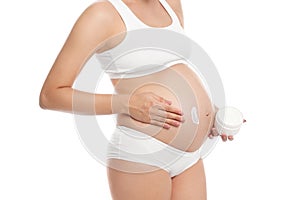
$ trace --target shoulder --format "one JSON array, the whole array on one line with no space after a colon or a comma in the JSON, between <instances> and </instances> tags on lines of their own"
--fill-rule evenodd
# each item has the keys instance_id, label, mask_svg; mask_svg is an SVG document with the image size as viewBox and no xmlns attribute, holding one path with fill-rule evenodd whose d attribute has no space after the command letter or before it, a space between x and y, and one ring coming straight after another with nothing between
<instances>
[{"instance_id":1,"label":"shoulder","mask_svg":"<svg viewBox=\"0 0 300 200\"><path fill-rule=\"evenodd\" d=\"M91 37L95 39L96 40L102 40L114 34L116 27L118 18L118 14L111 3L109 1L105 0L99 0L89 5L81 14L75 23L72 32L76 32L78 36L79 34L83 37Z\"/></svg>"},{"instance_id":2,"label":"shoulder","mask_svg":"<svg viewBox=\"0 0 300 200\"><path fill-rule=\"evenodd\" d=\"M82 18L93 21L101 20L103 22L107 22L105 23L110 24L115 19L116 15L115 9L114 8L110 2L106 0L98 0L90 5L84 10L79 19Z\"/></svg>"}]
</instances>

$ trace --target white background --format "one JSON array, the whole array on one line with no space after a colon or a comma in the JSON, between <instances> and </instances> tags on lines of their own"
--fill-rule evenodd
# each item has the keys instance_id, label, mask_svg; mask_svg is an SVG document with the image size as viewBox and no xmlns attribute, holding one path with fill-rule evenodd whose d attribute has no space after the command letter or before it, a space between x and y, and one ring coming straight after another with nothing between
<instances>
[{"instance_id":1,"label":"white background","mask_svg":"<svg viewBox=\"0 0 300 200\"><path fill-rule=\"evenodd\" d=\"M300 14L298 0L254 0L250 1L230 0L191 1L183 0L186 33L209 54L218 69L224 84L228 104L240 108L248 122L243 127L233 142L218 143L217 147L205 160L209 200L229 199L233 200L272 199L300 199L299 188L300 172L299 151L299 104L300 30L299 22ZM20 1L0 1L1 46L0 89L1 93L0 104L1 123L0 150L0 199L39 199L102 199L106 200L110 199L105 167L92 158L82 145L77 134L72 115L58 112L42 110L38 105L39 93L44 80L75 21L84 9L94 1L88 0L63 0L40 1L34 0Z\"/></svg>"}]
</instances>

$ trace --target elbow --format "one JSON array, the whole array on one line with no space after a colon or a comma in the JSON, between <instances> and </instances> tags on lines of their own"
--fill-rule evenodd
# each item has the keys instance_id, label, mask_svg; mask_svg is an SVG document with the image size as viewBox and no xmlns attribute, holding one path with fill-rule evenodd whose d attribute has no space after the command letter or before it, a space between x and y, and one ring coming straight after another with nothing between
<instances>
[{"instance_id":1,"label":"elbow","mask_svg":"<svg viewBox=\"0 0 300 200\"><path fill-rule=\"evenodd\" d=\"M39 104L40 108L44 109L48 109L47 96L46 92L42 91L41 92L39 98Z\"/></svg>"},{"instance_id":2,"label":"elbow","mask_svg":"<svg viewBox=\"0 0 300 200\"><path fill-rule=\"evenodd\" d=\"M45 109L51 109L51 103L49 91L43 90L40 93L39 100L39 104L40 108Z\"/></svg>"}]
</instances>

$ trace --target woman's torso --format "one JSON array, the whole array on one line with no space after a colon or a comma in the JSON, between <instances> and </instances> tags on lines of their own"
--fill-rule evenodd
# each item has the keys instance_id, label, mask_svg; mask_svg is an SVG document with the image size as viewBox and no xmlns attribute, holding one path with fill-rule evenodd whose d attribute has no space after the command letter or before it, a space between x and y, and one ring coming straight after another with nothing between
<instances>
[{"instance_id":1,"label":"woman's torso","mask_svg":"<svg viewBox=\"0 0 300 200\"><path fill-rule=\"evenodd\" d=\"M112 82L115 88L116 93L125 94L135 94L145 92L152 92L167 99L172 101L172 105L181 109L184 113L185 122L184 122L178 127L173 126L169 129L165 129L157 126L140 122L125 114L118 114L117 119L117 124L129 127L152 136L161 141L179 149L187 151L194 151L198 149L206 138L210 129L211 129L214 115L214 108L207 93L202 84L202 82L196 74L184 64L176 64L164 70L156 73L140 77L127 79L112 79Z\"/></svg>"},{"instance_id":2,"label":"woman's torso","mask_svg":"<svg viewBox=\"0 0 300 200\"><path fill-rule=\"evenodd\" d=\"M145 92L152 92L165 98L172 101L172 105L181 108L184 113L185 122L178 127L171 127L170 129L166 129L153 125L140 122L132 118L128 115L122 114L118 114L117 119L117 125L127 126L128 127L150 135L155 138L176 148L186 151L194 151L198 149L206 138L210 129L211 129L214 116L214 109L208 94L204 86L202 81L196 73L185 64L179 63L157 71L154 71L145 75L125 78L111 76L111 80L115 88L115 93L126 94L135 94ZM115 28L123 32L131 26L141 28L152 28L144 23L139 18L128 21L124 13L129 12L128 7L126 9L124 2L115 2L120 0L109 0L115 7L117 6L118 11L121 16L117 24L121 24ZM172 21L171 26L168 20L168 16L164 14L164 19L162 24L168 24L166 27L180 31L181 27L177 17L164 2L163 7L168 14ZM130 17L134 17L131 11ZM161 3L166 0L160 0ZM123 64L120 61L119 65Z\"/></svg>"}]
</instances>

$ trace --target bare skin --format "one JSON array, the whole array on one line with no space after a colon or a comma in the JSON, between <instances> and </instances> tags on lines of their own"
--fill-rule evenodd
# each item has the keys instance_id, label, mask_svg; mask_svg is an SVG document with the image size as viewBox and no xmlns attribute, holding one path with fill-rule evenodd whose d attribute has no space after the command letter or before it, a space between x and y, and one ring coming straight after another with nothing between
<instances>
[{"instance_id":1,"label":"bare skin","mask_svg":"<svg viewBox=\"0 0 300 200\"><path fill-rule=\"evenodd\" d=\"M151 199L165 200L169 199L176 200L188 199L193 200L207 200L205 174L202 160L199 160L198 162L187 170L171 179L169 175L166 171L157 168L156 170L146 173L133 174L120 171L110 168L107 171L110 183L110 189L114 199L119 200L136 200L140 199L153 200ZM143 77L140 82L138 78L129 80L112 80L116 90L125 91L129 93L141 91L160 91L171 100L176 106L180 107L179 103L174 96L164 89L157 87L152 84L146 84L148 79L158 82L159 78L154 75L149 77ZM150 126L148 134L155 132L154 137L169 144L173 137L179 136L175 133L179 133L178 127L183 125L179 123L177 126L168 128L168 130L153 131ZM163 18L159 16L159 20L155 24L153 14L151 18L147 20L147 15L139 12L138 5L130 7L139 18L146 24L154 26L165 26L170 23L167 16ZM141 126L144 124L125 116L119 115L118 123L142 131L147 133L147 127ZM160 73L161 79L174 83L174 80L168 79L168 77L172 76L170 71L165 72L170 76L164 76ZM199 148L203 139L198 139L199 143L194 146L187 149L193 151ZM124 162L126 166L131 162L127 161L115 161L119 166ZM183 17L181 12L176 13L180 19L182 26L183 24ZM180 67L179 65L178 78L173 71L173 76L176 80L180 79ZM167 84L162 84L173 89L177 88ZM203 138L204 132L203 130L202 134L196 134ZM147 86L141 87L137 87L143 84ZM175 10L181 10L180 6ZM204 117L199 121L205 121ZM187 132L185 132L185 138L187 138ZM187 90L188 86L182 90ZM187 124L187 126L191 126L193 124ZM180 148L178 144L176 148ZM113 158L111 162L115 162ZM204 96L203 95L198 97L200 98Z\"/></svg>"},{"instance_id":2,"label":"bare skin","mask_svg":"<svg viewBox=\"0 0 300 200\"><path fill-rule=\"evenodd\" d=\"M40 94L40 105L42 108L72 113L101 115L106 114L115 114L128 116L142 123L163 128L161 132L169 130L175 130L184 123L184 116L183 111L179 105L174 100L154 92L148 92L149 88L134 94L94 94L73 89L72 86L77 76L84 65L96 48L101 44L103 49L109 49L109 44L103 43L107 39L126 30L124 23L115 9L108 1L101 1L93 4L87 8L77 20L64 45L57 57L46 79ZM162 169L158 169L152 172L144 174L131 174L109 168L107 170L111 192L114 200L122 200L149 199L165 200L170 199L175 200L179 199L202 200L206 199L206 189L204 167L201 159L196 164L174 178L170 178L169 174ZM136 16L146 24L153 27L165 27L171 23L170 17L159 3L158 0L123 0L136 15ZM166 0L178 16L182 26L184 25L181 5L180 0ZM212 130L206 137L214 137L219 135L212 126L211 122L214 115L213 108L210 108L206 129ZM204 130L200 138L190 150L195 150L200 146L204 136ZM231 136L222 135L222 141L233 140ZM116 87L119 80L112 80ZM152 109L155 106L161 109ZM115 161L118 162L128 162L126 161ZM135 164L129 162L126 164ZM165 142L169 141L168 137Z\"/></svg>"}]
</instances>

